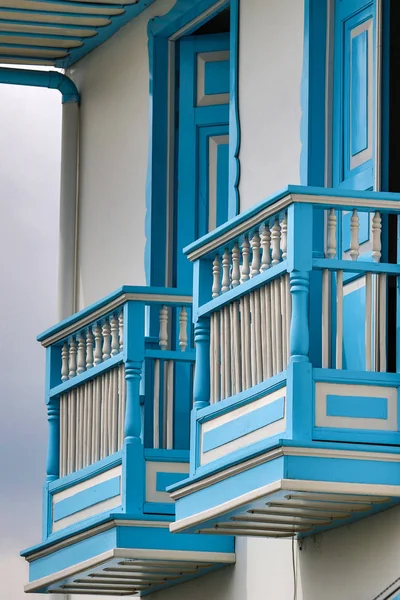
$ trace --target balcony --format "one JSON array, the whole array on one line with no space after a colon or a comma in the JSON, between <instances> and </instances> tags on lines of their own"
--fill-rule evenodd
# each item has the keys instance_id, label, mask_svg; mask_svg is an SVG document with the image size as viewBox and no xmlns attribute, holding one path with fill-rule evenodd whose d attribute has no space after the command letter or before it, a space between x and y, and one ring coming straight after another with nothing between
<instances>
[{"instance_id":1,"label":"balcony","mask_svg":"<svg viewBox=\"0 0 400 600\"><path fill-rule=\"evenodd\" d=\"M172 532L200 533L205 535L287 537L306 536L351 522L392 506L400 500L400 443L398 394L400 385L399 316L398 283L400 268L396 244L400 197L394 194L290 187L220 227L186 249L189 259L194 262L194 309L196 362L189 478L168 488L176 504L176 521L169 526Z\"/></svg>"},{"instance_id":2,"label":"balcony","mask_svg":"<svg viewBox=\"0 0 400 600\"><path fill-rule=\"evenodd\" d=\"M174 517L174 505L165 488L186 477L189 469L189 417L192 400L192 381L195 356L191 322L192 298L174 289L124 287L93 305L38 336L47 353L46 380L46 399L49 427L47 477L43 492L43 538L40 544L21 553L29 561L30 582L26 587L26 592L122 595L145 594L198 576L235 561L233 539L172 536L168 528Z\"/></svg>"}]
</instances>

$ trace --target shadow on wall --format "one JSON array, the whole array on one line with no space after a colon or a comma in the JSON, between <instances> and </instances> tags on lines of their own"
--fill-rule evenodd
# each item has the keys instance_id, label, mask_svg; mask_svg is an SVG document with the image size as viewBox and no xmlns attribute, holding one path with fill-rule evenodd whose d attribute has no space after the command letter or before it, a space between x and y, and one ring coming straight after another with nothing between
<instances>
[{"instance_id":1,"label":"shadow on wall","mask_svg":"<svg viewBox=\"0 0 400 600\"><path fill-rule=\"evenodd\" d=\"M302 545L302 550L298 550L298 577L304 600L392 600L396 600L396 596L392 598L386 595L382 596L382 591L399 578L400 574L399 564L400 538L400 507L397 506L386 511L353 524L313 537L307 538Z\"/></svg>"}]
</instances>

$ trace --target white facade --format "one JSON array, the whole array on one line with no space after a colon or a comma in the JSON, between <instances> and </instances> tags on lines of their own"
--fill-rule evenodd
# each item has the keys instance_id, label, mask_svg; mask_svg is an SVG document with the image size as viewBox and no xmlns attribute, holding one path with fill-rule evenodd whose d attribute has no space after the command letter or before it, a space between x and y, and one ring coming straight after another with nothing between
<instances>
[{"instance_id":1,"label":"white facade","mask_svg":"<svg viewBox=\"0 0 400 600\"><path fill-rule=\"evenodd\" d=\"M173 0L162 0L154 4L141 15L121 29L115 36L79 62L68 73L76 83L81 94L79 207L77 272L78 288L78 309L88 305L122 285L145 285L144 261L147 164L148 160L149 82L147 39L147 26L149 18L165 13L174 4Z\"/></svg>"},{"instance_id":2,"label":"white facade","mask_svg":"<svg viewBox=\"0 0 400 600\"><path fill-rule=\"evenodd\" d=\"M144 259L149 108L149 69L147 39L147 26L149 19L167 12L174 4L173 0L159 0L137 18L125 26L110 39L71 68L68 74L77 85L81 95L78 239L77 250L77 310L82 308L124 284L145 285ZM299 167L301 147L300 138L300 90L302 73L303 1L285 0L278 4L273 1L252 0L241 6L239 52L239 98L241 137L240 158L241 168L240 185L240 209L245 210L286 185L300 183ZM255 23L251 16L256 13L260 17Z\"/></svg>"},{"instance_id":3,"label":"white facade","mask_svg":"<svg viewBox=\"0 0 400 600\"><path fill-rule=\"evenodd\" d=\"M174 4L173 0L159 0L135 20L128 24L108 41L73 67L69 73L81 92L79 200L77 274L78 284L78 308L84 307L124 284L145 285L144 263L147 165L148 161L149 81L147 38L147 23L150 18L166 13ZM289 540L236 539L237 564L217 572L151 595L152 600L198 600L206 598L222 600L339 600L371 600L398 577L398 540L400 536L400 512L396 508L345 528L341 528L306 540L301 546ZM286 185L300 183L300 154L301 88L303 61L304 3L298 0L246 0L241 3L239 53L239 97L241 140L240 153L240 209L245 210Z\"/></svg>"},{"instance_id":4,"label":"white facade","mask_svg":"<svg viewBox=\"0 0 400 600\"><path fill-rule=\"evenodd\" d=\"M241 173L240 180L240 201L241 211L246 209L287 185L300 183L300 156L301 148L300 131L301 109L300 97L302 73L304 4L303 0L283 0L278 3L273 0L251 0L241 4L239 56L239 102L241 135L240 158Z\"/></svg>"}]
</instances>

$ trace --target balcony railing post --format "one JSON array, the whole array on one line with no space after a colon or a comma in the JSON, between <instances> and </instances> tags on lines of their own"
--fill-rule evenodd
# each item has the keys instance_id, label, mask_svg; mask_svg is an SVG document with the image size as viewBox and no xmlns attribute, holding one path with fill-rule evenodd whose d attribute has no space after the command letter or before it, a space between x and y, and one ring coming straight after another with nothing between
<instances>
[{"instance_id":1,"label":"balcony railing post","mask_svg":"<svg viewBox=\"0 0 400 600\"><path fill-rule=\"evenodd\" d=\"M49 482L56 480L59 476L59 457L60 435L60 415L59 398L51 400L47 405L48 433L48 441L46 467L46 481Z\"/></svg>"},{"instance_id":2,"label":"balcony railing post","mask_svg":"<svg viewBox=\"0 0 400 600\"><path fill-rule=\"evenodd\" d=\"M301 362L309 360L309 344L310 340L309 329L309 302L310 280L309 272L305 271L294 271L290 273L290 290L292 297L292 316L290 332L290 362Z\"/></svg>"},{"instance_id":3,"label":"balcony railing post","mask_svg":"<svg viewBox=\"0 0 400 600\"><path fill-rule=\"evenodd\" d=\"M122 492L124 508L127 513L139 515L143 513L143 508L145 496L145 471L142 423L140 401L140 386L144 357L144 344L145 324L144 320L145 306L143 302L129 301L124 305L124 338L123 345L125 369L126 391L126 403L123 460L123 488Z\"/></svg>"},{"instance_id":4,"label":"balcony railing post","mask_svg":"<svg viewBox=\"0 0 400 600\"><path fill-rule=\"evenodd\" d=\"M313 208L311 204L296 204L289 207L288 222L289 226L288 235L288 270L290 274L290 290L292 302L292 314L290 328L290 358L287 383L288 389L288 420L292 438L298 440L309 440L312 436L312 426L313 422L311 397L313 393L312 368L310 361L310 305L310 276L312 272L313 242Z\"/></svg>"},{"instance_id":5,"label":"balcony railing post","mask_svg":"<svg viewBox=\"0 0 400 600\"><path fill-rule=\"evenodd\" d=\"M48 426L48 437L46 467L46 481L50 482L58 479L59 475L60 439L60 402L59 397L50 398L50 392L51 388L60 383L61 363L61 348L57 346L49 346L46 351L46 379L45 386Z\"/></svg>"},{"instance_id":6,"label":"balcony railing post","mask_svg":"<svg viewBox=\"0 0 400 600\"><path fill-rule=\"evenodd\" d=\"M196 366L194 382L194 409L200 409L209 405L210 401L210 319L202 317L195 323L194 336L196 348Z\"/></svg>"},{"instance_id":7,"label":"balcony railing post","mask_svg":"<svg viewBox=\"0 0 400 600\"><path fill-rule=\"evenodd\" d=\"M144 356L144 304L140 302L131 302L126 302L124 313L124 360L125 364L126 398L125 429L124 434L125 444L131 443L136 439L141 439L141 432L140 385Z\"/></svg>"}]
</instances>

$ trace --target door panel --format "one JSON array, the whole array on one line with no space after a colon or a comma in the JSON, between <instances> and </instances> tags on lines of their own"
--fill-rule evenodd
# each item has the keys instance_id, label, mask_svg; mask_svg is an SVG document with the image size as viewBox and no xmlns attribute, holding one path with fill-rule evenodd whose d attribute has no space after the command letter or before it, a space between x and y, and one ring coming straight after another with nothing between
<instances>
[{"instance_id":1,"label":"door panel","mask_svg":"<svg viewBox=\"0 0 400 600\"><path fill-rule=\"evenodd\" d=\"M333 186L351 190L372 190L374 186L375 102L376 73L375 30L375 0L335 0L334 19L334 58L333 135ZM344 272L343 303L343 369L360 370L365 369L365 339L366 305L365 278ZM359 225L358 237L360 255L358 260L371 260L371 217L366 213L358 213ZM349 259L352 211L343 211L338 215L341 226L338 232L338 258Z\"/></svg>"},{"instance_id":2,"label":"door panel","mask_svg":"<svg viewBox=\"0 0 400 600\"><path fill-rule=\"evenodd\" d=\"M375 2L361 2L353 0L339 0L335 6L334 67L333 182L334 187L342 187L346 189L365 190L374 188L374 146L375 130L374 107L376 61L375 52Z\"/></svg>"},{"instance_id":3,"label":"door panel","mask_svg":"<svg viewBox=\"0 0 400 600\"><path fill-rule=\"evenodd\" d=\"M193 36L180 40L179 47L178 164L177 177L175 256L175 283L178 288L192 290L192 265L183 254L183 248L196 239L226 221L228 217L229 105L230 90L229 33L200 36ZM176 389L175 403L174 448L188 448L189 417L192 401L192 372L188 364L176 363L175 368L175 382L179 382ZM175 323L176 347L179 348L179 324Z\"/></svg>"},{"instance_id":4,"label":"door panel","mask_svg":"<svg viewBox=\"0 0 400 600\"><path fill-rule=\"evenodd\" d=\"M227 220L228 214L228 192L229 102L230 74L229 51L229 34L214 34L216 35L195 36L182 39L180 43L178 163L176 260L176 285L186 287L192 283L192 266L181 251L185 246Z\"/></svg>"}]
</instances>

